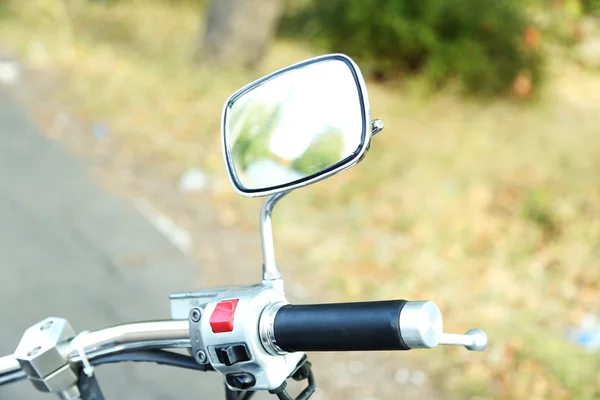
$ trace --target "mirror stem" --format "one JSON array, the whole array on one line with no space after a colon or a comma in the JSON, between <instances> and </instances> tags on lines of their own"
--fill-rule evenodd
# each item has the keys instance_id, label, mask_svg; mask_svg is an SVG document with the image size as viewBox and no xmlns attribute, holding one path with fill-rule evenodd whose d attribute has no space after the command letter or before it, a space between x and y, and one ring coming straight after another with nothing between
<instances>
[{"instance_id":1,"label":"mirror stem","mask_svg":"<svg viewBox=\"0 0 600 400\"><path fill-rule=\"evenodd\" d=\"M261 210L260 229L261 233L263 257L263 280L275 280L282 278L275 259L274 242L271 219L272 210L278 201L291 191L288 191L268 196L263 203Z\"/></svg>"}]
</instances>

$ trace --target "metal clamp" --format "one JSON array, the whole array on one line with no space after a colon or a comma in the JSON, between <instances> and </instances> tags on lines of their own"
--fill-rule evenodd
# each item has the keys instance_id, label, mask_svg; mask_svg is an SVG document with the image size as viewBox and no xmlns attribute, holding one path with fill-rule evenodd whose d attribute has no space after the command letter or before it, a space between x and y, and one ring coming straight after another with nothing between
<instances>
[{"instance_id":1,"label":"metal clamp","mask_svg":"<svg viewBox=\"0 0 600 400\"><path fill-rule=\"evenodd\" d=\"M80 393L77 387L78 377L77 372L70 366L68 354L63 354L59 349L59 345L74 337L75 333L67 320L59 318L47 318L26 330L14 354L20 366L36 389L43 392L57 393L64 400L80 399Z\"/></svg>"}]
</instances>

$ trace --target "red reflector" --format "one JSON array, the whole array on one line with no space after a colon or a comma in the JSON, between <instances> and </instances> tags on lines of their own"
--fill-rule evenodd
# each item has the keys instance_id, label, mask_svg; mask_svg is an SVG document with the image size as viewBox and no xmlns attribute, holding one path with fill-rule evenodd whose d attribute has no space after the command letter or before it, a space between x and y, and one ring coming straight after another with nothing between
<instances>
[{"instance_id":1,"label":"red reflector","mask_svg":"<svg viewBox=\"0 0 600 400\"><path fill-rule=\"evenodd\" d=\"M234 314L239 300L237 299L233 299L231 300L225 300L218 303L210 318L210 324L211 328L214 333L218 333L231 332L233 329Z\"/></svg>"}]
</instances>

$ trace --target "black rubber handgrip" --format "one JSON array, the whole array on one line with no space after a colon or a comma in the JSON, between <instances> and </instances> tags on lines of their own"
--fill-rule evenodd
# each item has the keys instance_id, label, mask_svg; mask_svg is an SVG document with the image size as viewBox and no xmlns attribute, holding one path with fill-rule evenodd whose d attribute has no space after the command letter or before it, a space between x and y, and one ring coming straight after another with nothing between
<instances>
[{"instance_id":1,"label":"black rubber handgrip","mask_svg":"<svg viewBox=\"0 0 600 400\"><path fill-rule=\"evenodd\" d=\"M388 301L305 305L285 305L277 313L274 320L274 334L276 343L281 349L289 352L300 351L367 351L390 350L407 350L411 349L404 343L400 332L399 323L400 313L407 301L403 300Z\"/></svg>"}]
</instances>

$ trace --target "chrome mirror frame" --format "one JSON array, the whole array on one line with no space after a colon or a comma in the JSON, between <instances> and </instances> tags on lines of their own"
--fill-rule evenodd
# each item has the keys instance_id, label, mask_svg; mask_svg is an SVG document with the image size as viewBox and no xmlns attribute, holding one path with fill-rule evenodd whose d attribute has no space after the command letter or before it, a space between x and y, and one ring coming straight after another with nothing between
<instances>
[{"instance_id":1,"label":"chrome mirror frame","mask_svg":"<svg viewBox=\"0 0 600 400\"><path fill-rule=\"evenodd\" d=\"M274 72L259 79L243 87L228 98L223 107L221 126L222 150L229 180L236 193L245 197L258 197L267 196L289 191L315 183L345 170L355 165L362 159L369 147L372 134L371 123L370 106L365 82L358 66L347 55L336 53L313 58L297 63ZM314 64L332 60L342 61L348 66L354 78L358 92L361 111L362 126L361 143L359 150L350 156L323 170L314 175L303 178L291 184L284 184L262 189L249 189L243 186L238 180L230 151L228 145L226 131L230 109L238 98L259 86L285 73Z\"/></svg>"}]
</instances>

